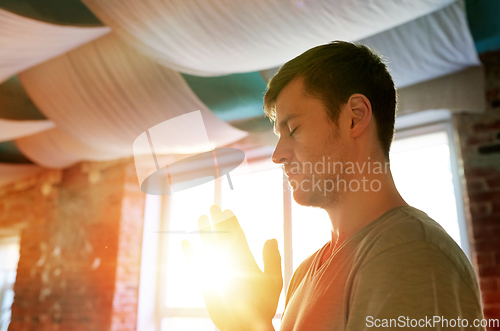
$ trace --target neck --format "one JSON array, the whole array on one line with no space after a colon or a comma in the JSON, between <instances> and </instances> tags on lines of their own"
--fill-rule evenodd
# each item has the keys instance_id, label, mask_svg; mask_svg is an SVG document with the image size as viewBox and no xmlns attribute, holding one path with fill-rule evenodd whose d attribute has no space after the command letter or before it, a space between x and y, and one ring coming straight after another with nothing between
<instances>
[{"instance_id":1,"label":"neck","mask_svg":"<svg viewBox=\"0 0 500 331\"><path fill-rule=\"evenodd\" d=\"M390 169L386 173L380 174L363 174L349 178L349 180L356 180L363 185L361 180L365 180L367 190L362 188L356 191L348 191L340 198L341 200L333 205L325 208L329 215L332 225L332 238L331 251L341 245L345 240L392 208L408 205L399 194L394 183ZM373 181L372 189L370 189L370 185ZM377 189L380 185L380 190Z\"/></svg>"}]
</instances>

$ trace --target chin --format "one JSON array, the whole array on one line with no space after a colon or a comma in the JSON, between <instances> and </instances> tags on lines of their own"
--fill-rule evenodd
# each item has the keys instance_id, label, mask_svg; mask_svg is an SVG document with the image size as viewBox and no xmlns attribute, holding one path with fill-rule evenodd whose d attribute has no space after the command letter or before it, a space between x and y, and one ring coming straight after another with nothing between
<instances>
[{"instance_id":1,"label":"chin","mask_svg":"<svg viewBox=\"0 0 500 331\"><path fill-rule=\"evenodd\" d=\"M312 192L305 192L299 189L297 190L293 190L293 197L296 203L302 206L325 208L328 204L328 200L332 197L328 196L330 195L324 196L320 194Z\"/></svg>"}]
</instances>

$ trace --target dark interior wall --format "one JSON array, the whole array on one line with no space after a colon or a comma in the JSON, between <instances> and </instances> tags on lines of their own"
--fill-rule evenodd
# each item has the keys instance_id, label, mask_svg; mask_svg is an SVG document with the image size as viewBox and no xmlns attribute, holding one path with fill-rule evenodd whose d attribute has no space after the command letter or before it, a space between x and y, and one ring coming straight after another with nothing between
<instances>
[{"instance_id":1,"label":"dark interior wall","mask_svg":"<svg viewBox=\"0 0 500 331\"><path fill-rule=\"evenodd\" d=\"M471 246L475 249L474 260L479 277L484 308L485 318L493 318L500 319L500 51L480 54L480 58L485 68L487 108L483 114L459 114L454 116L454 120L458 134L463 162L463 166L466 183L467 192L466 196L470 209Z\"/></svg>"}]
</instances>

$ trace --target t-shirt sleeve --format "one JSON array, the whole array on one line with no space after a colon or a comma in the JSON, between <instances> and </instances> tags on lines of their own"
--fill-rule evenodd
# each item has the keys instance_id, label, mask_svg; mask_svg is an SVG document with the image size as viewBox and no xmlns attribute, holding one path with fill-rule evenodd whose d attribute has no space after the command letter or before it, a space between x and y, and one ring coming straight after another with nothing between
<instances>
[{"instance_id":1,"label":"t-shirt sleeve","mask_svg":"<svg viewBox=\"0 0 500 331\"><path fill-rule=\"evenodd\" d=\"M436 246L423 240L387 249L361 265L354 279L351 293L349 294L349 303L347 317L347 330L354 331L379 329L386 330L399 330L413 328L428 330L484 330L484 328L472 326L475 320L483 318L476 278L471 272L457 266Z\"/></svg>"}]
</instances>

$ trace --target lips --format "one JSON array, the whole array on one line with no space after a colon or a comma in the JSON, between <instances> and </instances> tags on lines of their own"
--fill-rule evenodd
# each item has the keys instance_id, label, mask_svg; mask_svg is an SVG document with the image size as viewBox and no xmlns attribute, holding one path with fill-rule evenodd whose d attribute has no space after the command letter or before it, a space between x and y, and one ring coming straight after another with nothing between
<instances>
[{"instance_id":1,"label":"lips","mask_svg":"<svg viewBox=\"0 0 500 331\"><path fill-rule=\"evenodd\" d=\"M291 178L299 174L299 172L285 172L285 173L288 178L288 180L291 180Z\"/></svg>"}]
</instances>

